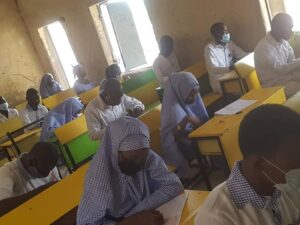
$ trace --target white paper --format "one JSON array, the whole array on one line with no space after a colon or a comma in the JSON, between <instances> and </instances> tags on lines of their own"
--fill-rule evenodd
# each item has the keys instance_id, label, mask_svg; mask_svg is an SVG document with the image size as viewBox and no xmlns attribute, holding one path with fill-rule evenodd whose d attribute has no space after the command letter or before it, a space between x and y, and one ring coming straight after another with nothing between
<instances>
[{"instance_id":1,"label":"white paper","mask_svg":"<svg viewBox=\"0 0 300 225\"><path fill-rule=\"evenodd\" d=\"M242 100L240 99L228 105L222 109L216 112L215 111L215 115L234 115L239 113L246 108L257 102L257 100Z\"/></svg>"},{"instance_id":2,"label":"white paper","mask_svg":"<svg viewBox=\"0 0 300 225\"><path fill-rule=\"evenodd\" d=\"M165 225L179 225L181 218L182 212L186 202L188 195L189 194L183 193L172 200L163 205L156 210L160 211L163 215L165 220Z\"/></svg>"}]
</instances>

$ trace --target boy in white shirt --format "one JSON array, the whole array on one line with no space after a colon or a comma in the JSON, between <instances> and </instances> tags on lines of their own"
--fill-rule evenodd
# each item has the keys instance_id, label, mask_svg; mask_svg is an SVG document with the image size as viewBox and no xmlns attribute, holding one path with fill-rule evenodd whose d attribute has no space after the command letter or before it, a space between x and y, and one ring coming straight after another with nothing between
<instances>
[{"instance_id":1,"label":"boy in white shirt","mask_svg":"<svg viewBox=\"0 0 300 225\"><path fill-rule=\"evenodd\" d=\"M161 37L160 44L160 53L158 57L155 60L153 64L153 70L157 77L157 79L161 87L164 87L165 82L168 80L168 76L175 72L179 72L181 70L178 61L177 57L174 52L174 41L170 36L166 35Z\"/></svg>"},{"instance_id":2,"label":"boy in white shirt","mask_svg":"<svg viewBox=\"0 0 300 225\"><path fill-rule=\"evenodd\" d=\"M222 92L219 80L223 75L233 70L234 68L234 63L238 60L246 56L248 53L243 50L234 43L231 39L230 34L227 27L224 23L214 23L211 28L211 33L214 38L214 41L208 44L205 48L204 56L207 70L209 74L209 78L211 86L214 92L218 94L222 94Z\"/></svg>"},{"instance_id":3,"label":"boy in white shirt","mask_svg":"<svg viewBox=\"0 0 300 225\"><path fill-rule=\"evenodd\" d=\"M244 159L236 163L227 181L221 184L212 191L206 200L195 219L195 225L239 225L243 224L247 225L256 224L269 225L273 224L278 225L296 225L300 223L300 153L299 149L300 143L300 115L288 108L281 105L273 105L271 104L262 106L250 112L241 122L239 134L239 143Z\"/></svg>"}]
</instances>

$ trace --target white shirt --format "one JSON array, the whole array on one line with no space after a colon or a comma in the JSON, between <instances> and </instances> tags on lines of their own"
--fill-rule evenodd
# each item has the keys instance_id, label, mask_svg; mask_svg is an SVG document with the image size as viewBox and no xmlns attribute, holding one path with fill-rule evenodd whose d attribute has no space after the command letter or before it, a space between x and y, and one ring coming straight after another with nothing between
<instances>
[{"instance_id":1,"label":"white shirt","mask_svg":"<svg viewBox=\"0 0 300 225\"><path fill-rule=\"evenodd\" d=\"M86 84L83 84L78 81L80 80L76 80L75 85L74 83L73 89L75 90L76 94L80 94L85 92L93 88L94 88L94 84L90 82Z\"/></svg>"},{"instance_id":2,"label":"white shirt","mask_svg":"<svg viewBox=\"0 0 300 225\"><path fill-rule=\"evenodd\" d=\"M294 95L300 88L300 59L295 59L295 55L293 50L289 43L285 40L281 40L280 42L276 41L274 37L269 33L265 38L261 40L255 49L254 54L255 62L255 66L261 83L263 87L284 86L287 97Z\"/></svg>"},{"instance_id":3,"label":"white shirt","mask_svg":"<svg viewBox=\"0 0 300 225\"><path fill-rule=\"evenodd\" d=\"M209 78L210 82L212 88L215 93L222 94L222 92L219 80L224 74L230 72L229 68L232 64L233 66L234 61L242 58L246 56L248 53L243 50L239 47L233 42L231 41L227 44L224 46L220 44L218 44L214 41L206 45L204 53L204 56L207 70L209 74Z\"/></svg>"},{"instance_id":4,"label":"white shirt","mask_svg":"<svg viewBox=\"0 0 300 225\"><path fill-rule=\"evenodd\" d=\"M157 79L161 87L163 87L164 83L168 80L168 76L175 72L179 72L180 71L180 67L178 61L178 60L174 52L171 55L166 58L160 54L159 55L155 60L153 64L153 70L157 77Z\"/></svg>"},{"instance_id":5,"label":"white shirt","mask_svg":"<svg viewBox=\"0 0 300 225\"><path fill-rule=\"evenodd\" d=\"M17 110L12 108L9 108L8 111L8 118L4 116L4 115L0 113L0 123L2 123L6 122L11 119L19 116L19 114Z\"/></svg>"},{"instance_id":6,"label":"white shirt","mask_svg":"<svg viewBox=\"0 0 300 225\"><path fill-rule=\"evenodd\" d=\"M210 193L195 219L195 225L274 225L274 220L272 210L272 197L263 197L258 195L243 176L237 166L235 166L228 180L217 187ZM298 225L300 222L300 191L290 194L279 192L276 198L273 198L277 204L282 221L281 225Z\"/></svg>"},{"instance_id":7,"label":"white shirt","mask_svg":"<svg viewBox=\"0 0 300 225\"><path fill-rule=\"evenodd\" d=\"M58 171L56 167L50 172L48 177L42 178L34 178L26 171L21 162L20 157L27 153L23 153L19 158L11 162L6 163L5 165L0 168L0 200L8 198L13 197L27 193L33 190L50 182L56 181L60 180Z\"/></svg>"},{"instance_id":8,"label":"white shirt","mask_svg":"<svg viewBox=\"0 0 300 225\"><path fill-rule=\"evenodd\" d=\"M22 120L24 125L26 125L34 122L44 117L48 114L48 109L44 106L40 104L37 108L37 111L35 111L27 104L25 108L24 109L20 111L20 116ZM40 123L36 124L35 124L27 128L28 130L40 127Z\"/></svg>"},{"instance_id":9,"label":"white shirt","mask_svg":"<svg viewBox=\"0 0 300 225\"><path fill-rule=\"evenodd\" d=\"M107 105L99 95L88 104L85 110L85 113L89 135L92 140L100 140L103 136L105 132L105 128L107 127L109 123L119 118L128 114L127 110L133 111L134 109L139 107L144 110L144 106L141 102L134 98L128 96L124 94L120 104L116 106Z\"/></svg>"}]
</instances>

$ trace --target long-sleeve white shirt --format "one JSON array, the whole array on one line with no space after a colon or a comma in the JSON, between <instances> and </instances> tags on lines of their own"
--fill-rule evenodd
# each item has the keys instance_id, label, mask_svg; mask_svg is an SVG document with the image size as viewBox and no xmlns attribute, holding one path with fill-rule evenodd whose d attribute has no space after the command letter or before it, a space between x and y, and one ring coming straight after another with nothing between
<instances>
[{"instance_id":1,"label":"long-sleeve white shirt","mask_svg":"<svg viewBox=\"0 0 300 225\"><path fill-rule=\"evenodd\" d=\"M255 49L254 55L255 61L255 66L261 83L263 87L284 86L287 97L293 96L296 92L300 90L300 59L295 59L295 55L293 50L289 43L285 40L281 40L280 42L276 41L274 37L269 33L265 38L261 40Z\"/></svg>"},{"instance_id":2,"label":"long-sleeve white shirt","mask_svg":"<svg viewBox=\"0 0 300 225\"><path fill-rule=\"evenodd\" d=\"M42 105L38 105L37 110L35 111L27 104L25 108L24 109L20 111L20 116L23 122L24 126L28 124L32 123L44 117L48 114L48 111L46 107ZM39 123L37 124L35 124L27 128L27 130L33 129L41 126L40 125Z\"/></svg>"},{"instance_id":3,"label":"long-sleeve white shirt","mask_svg":"<svg viewBox=\"0 0 300 225\"><path fill-rule=\"evenodd\" d=\"M106 104L100 96L98 96L89 103L85 109L85 113L89 135L92 140L99 140L103 137L105 133L105 129L109 123L119 118L128 114L128 110L132 111L136 108L140 108L144 111L144 106L141 102L134 98L128 96L124 94L120 104L116 106L111 106Z\"/></svg>"},{"instance_id":4,"label":"long-sleeve white shirt","mask_svg":"<svg viewBox=\"0 0 300 225\"><path fill-rule=\"evenodd\" d=\"M158 81L161 87L163 87L165 82L168 80L168 76L175 72L179 72L180 70L180 68L177 57L174 52L170 55L171 56L165 57L160 54L159 55L155 60L153 64L153 70L156 75Z\"/></svg>"},{"instance_id":5,"label":"long-sleeve white shirt","mask_svg":"<svg viewBox=\"0 0 300 225\"><path fill-rule=\"evenodd\" d=\"M232 64L233 66L234 61L242 58L246 56L248 53L243 50L239 47L233 42L231 41L227 44L225 46L218 44L214 41L206 45L204 53L204 56L207 70L209 74L209 80L214 92L219 94L223 93L222 92L219 80L223 75L229 72L230 72L229 68Z\"/></svg>"}]
</instances>

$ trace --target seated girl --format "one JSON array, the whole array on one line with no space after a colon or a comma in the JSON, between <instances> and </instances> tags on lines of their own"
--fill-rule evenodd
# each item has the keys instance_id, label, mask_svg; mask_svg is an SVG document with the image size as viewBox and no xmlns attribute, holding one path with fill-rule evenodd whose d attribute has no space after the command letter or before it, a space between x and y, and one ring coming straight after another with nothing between
<instances>
[{"instance_id":1,"label":"seated girl","mask_svg":"<svg viewBox=\"0 0 300 225\"><path fill-rule=\"evenodd\" d=\"M87 79L87 74L85 68L81 65L77 65L73 67L73 70L74 76L78 78L75 83L73 87L77 95L78 95L91 89L95 87L94 84Z\"/></svg>"},{"instance_id":2,"label":"seated girl","mask_svg":"<svg viewBox=\"0 0 300 225\"><path fill-rule=\"evenodd\" d=\"M49 112L47 116L45 116L42 127L41 136L41 141L46 141L54 136L54 130L59 127L60 127L76 118L81 110L83 109L83 104L79 103L81 102L75 98L69 98L57 106Z\"/></svg>"},{"instance_id":3,"label":"seated girl","mask_svg":"<svg viewBox=\"0 0 300 225\"><path fill-rule=\"evenodd\" d=\"M137 119L129 117L123 117L110 123L106 129L106 133L99 151L94 157L86 176L83 196L80 203L77 215L77 225L84 225L88 224L107 225L113 224L122 225L133 225L137 224L150 225L163 225L164 221L162 215L155 209L177 196L183 192L183 188L177 176L168 170L162 159L150 149L149 129L141 122Z\"/></svg>"},{"instance_id":4,"label":"seated girl","mask_svg":"<svg viewBox=\"0 0 300 225\"><path fill-rule=\"evenodd\" d=\"M56 94L62 91L64 91L63 90L60 84L55 80L54 79L52 74L48 73L43 76L43 77L40 84L40 94L42 98L43 99Z\"/></svg>"},{"instance_id":5,"label":"seated girl","mask_svg":"<svg viewBox=\"0 0 300 225\"><path fill-rule=\"evenodd\" d=\"M161 115L161 139L163 147L163 157L167 163L176 166L178 172L178 176L183 180L192 178L192 174L188 162L198 156L198 152L196 148L188 137L188 134L192 131L197 128L208 120L208 115L199 93L199 85L196 79L191 73L182 72L170 75L168 80L165 84L165 89L163 99Z\"/></svg>"}]
</instances>

